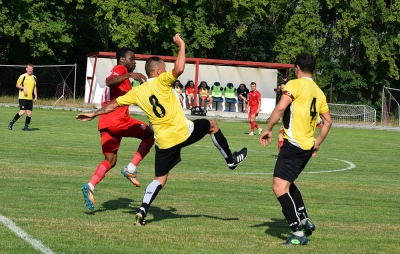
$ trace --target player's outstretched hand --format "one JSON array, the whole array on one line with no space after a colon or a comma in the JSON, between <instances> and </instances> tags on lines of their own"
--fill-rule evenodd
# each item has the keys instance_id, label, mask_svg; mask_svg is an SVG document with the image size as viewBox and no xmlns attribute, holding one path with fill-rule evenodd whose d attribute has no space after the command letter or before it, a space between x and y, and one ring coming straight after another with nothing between
<instances>
[{"instance_id":1,"label":"player's outstretched hand","mask_svg":"<svg viewBox=\"0 0 400 254\"><path fill-rule=\"evenodd\" d=\"M143 74L134 72L130 72L132 73L129 73L129 76L134 79L140 82L141 83L143 83L147 81L146 75L145 77Z\"/></svg>"},{"instance_id":2,"label":"player's outstretched hand","mask_svg":"<svg viewBox=\"0 0 400 254\"><path fill-rule=\"evenodd\" d=\"M89 113L81 113L76 116L76 119L84 122L90 121L94 119L94 117L95 117L93 112Z\"/></svg>"},{"instance_id":3,"label":"player's outstretched hand","mask_svg":"<svg viewBox=\"0 0 400 254\"><path fill-rule=\"evenodd\" d=\"M265 147L266 145L267 147L267 145L272 143L272 133L271 131L265 130L261 135L259 140L261 145Z\"/></svg>"},{"instance_id":4,"label":"player's outstretched hand","mask_svg":"<svg viewBox=\"0 0 400 254\"><path fill-rule=\"evenodd\" d=\"M177 33L173 38L173 42L179 47L183 46L185 44L183 40L181 38L179 33Z\"/></svg>"}]
</instances>

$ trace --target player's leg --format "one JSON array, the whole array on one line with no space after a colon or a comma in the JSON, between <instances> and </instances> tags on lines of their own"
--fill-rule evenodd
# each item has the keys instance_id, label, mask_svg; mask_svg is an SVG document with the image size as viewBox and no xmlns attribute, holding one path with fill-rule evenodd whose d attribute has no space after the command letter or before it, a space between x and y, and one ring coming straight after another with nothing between
<instances>
[{"instance_id":1,"label":"player's leg","mask_svg":"<svg viewBox=\"0 0 400 254\"><path fill-rule=\"evenodd\" d=\"M150 206L157 196L159 192L165 185L167 181L169 171L181 161L180 155L181 147L175 147L167 149L160 149L156 146L155 161L155 175L154 179L146 188L143 198L141 206L138 210L136 214L134 225L137 226L143 226L147 223L145 219L147 215Z\"/></svg>"},{"instance_id":2,"label":"player's leg","mask_svg":"<svg viewBox=\"0 0 400 254\"><path fill-rule=\"evenodd\" d=\"M14 122L15 123L24 113L25 115L26 109L25 111L26 104L26 100L22 99L19 99L19 104L20 110L14 117L9 124L8 127L9 130L12 130Z\"/></svg>"},{"instance_id":3,"label":"player's leg","mask_svg":"<svg viewBox=\"0 0 400 254\"><path fill-rule=\"evenodd\" d=\"M95 187L105 176L108 171L115 166L117 159L117 153L120 145L121 137L115 137L105 130L100 132L101 137L102 149L105 159L98 165L89 182L82 186L82 191L86 205L90 210L94 210L95 206L94 195L93 195Z\"/></svg>"},{"instance_id":4,"label":"player's leg","mask_svg":"<svg viewBox=\"0 0 400 254\"><path fill-rule=\"evenodd\" d=\"M118 129L118 134L124 137L128 137L137 138L142 140L137 150L132 158L130 162L126 167L121 170L121 173L133 184L138 187L141 185L137 178L137 172L136 168L142 160L149 152L154 143L154 134L150 127L145 123L135 119L128 117L125 122L119 124Z\"/></svg>"},{"instance_id":5,"label":"player's leg","mask_svg":"<svg viewBox=\"0 0 400 254\"><path fill-rule=\"evenodd\" d=\"M26 100L26 111L27 115L25 120L25 124L23 130L25 131L29 130L28 127L31 121L33 106L33 100Z\"/></svg>"},{"instance_id":6,"label":"player's leg","mask_svg":"<svg viewBox=\"0 0 400 254\"><path fill-rule=\"evenodd\" d=\"M278 152L280 152L281 148L282 147L284 142L283 135L283 126L281 126L279 131L278 138Z\"/></svg>"},{"instance_id":7,"label":"player's leg","mask_svg":"<svg viewBox=\"0 0 400 254\"><path fill-rule=\"evenodd\" d=\"M305 206L303 198L300 191L297 186L293 183L292 183L289 188L289 192L293 199L296 205L297 213L301 222L302 228L304 233L308 236L312 235L312 233L316 228L315 226L309 218L307 212L306 206Z\"/></svg>"},{"instance_id":8,"label":"player's leg","mask_svg":"<svg viewBox=\"0 0 400 254\"><path fill-rule=\"evenodd\" d=\"M257 129L258 131L259 136L262 132L262 128L258 125L256 121L256 117L258 116L258 113L255 113L257 112L257 108L253 109L255 110L252 110L252 112L255 112L252 116L253 128L252 132L255 130L253 129Z\"/></svg>"},{"instance_id":9,"label":"player's leg","mask_svg":"<svg viewBox=\"0 0 400 254\"><path fill-rule=\"evenodd\" d=\"M225 159L229 168L232 170L236 169L240 164L247 156L248 152L247 148L243 148L238 152L234 152L232 153L227 140L215 120L209 120L210 124L209 132L211 136L212 140L214 144L220 152Z\"/></svg>"},{"instance_id":10,"label":"player's leg","mask_svg":"<svg viewBox=\"0 0 400 254\"><path fill-rule=\"evenodd\" d=\"M273 190L282 208L282 212L293 232L291 238L290 236L284 244L291 245L305 245L309 241L303 231L302 224L299 217L298 212L301 205L305 206L304 203L299 201L297 194L300 193L293 192L295 196L292 195L289 188L290 186L304 168L308 161L311 155L310 151L305 151L287 142L282 148L278 156L274 171L273 186Z\"/></svg>"},{"instance_id":11,"label":"player's leg","mask_svg":"<svg viewBox=\"0 0 400 254\"><path fill-rule=\"evenodd\" d=\"M255 122L255 116L254 109L252 108L250 108L248 117L250 125L250 131L249 135L254 135L254 131L256 123Z\"/></svg>"}]
</instances>

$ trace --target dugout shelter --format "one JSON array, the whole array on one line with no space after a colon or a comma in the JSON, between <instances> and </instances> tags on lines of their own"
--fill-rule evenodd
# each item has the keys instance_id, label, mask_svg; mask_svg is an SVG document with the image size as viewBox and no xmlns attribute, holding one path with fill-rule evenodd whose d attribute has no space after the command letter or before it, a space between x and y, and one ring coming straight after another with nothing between
<instances>
[{"instance_id":1,"label":"dugout shelter","mask_svg":"<svg viewBox=\"0 0 400 254\"><path fill-rule=\"evenodd\" d=\"M243 82L249 89L251 82L257 82L257 89L261 93L262 99L261 113L265 113L270 114L274 108L276 103L276 94L274 90L277 86L278 71L282 70L288 73L289 69L293 67L293 64L270 63L262 62L239 61L199 58L186 58L186 64L184 73L178 78L183 85L189 80L194 80L196 92L197 95L197 89L201 81L206 81L209 86L212 86L215 82L219 82L223 88L229 83L233 83L236 88ZM115 58L116 52L96 52L87 55L86 79L85 88L85 103L100 104L103 91L105 87L105 80L109 72L117 63ZM156 55L135 54L136 58L136 67L135 72L139 72L145 75L145 61L149 58ZM172 70L176 57L172 56L158 56L166 62L166 70ZM222 110L225 110L228 103L222 102ZM195 97L194 105L198 105L198 97Z\"/></svg>"}]
</instances>

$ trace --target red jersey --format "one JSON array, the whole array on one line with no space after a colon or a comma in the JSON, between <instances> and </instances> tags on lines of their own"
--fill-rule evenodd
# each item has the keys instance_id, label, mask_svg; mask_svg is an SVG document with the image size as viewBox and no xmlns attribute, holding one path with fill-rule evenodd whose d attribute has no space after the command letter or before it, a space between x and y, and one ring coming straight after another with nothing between
<instances>
[{"instance_id":1,"label":"red jersey","mask_svg":"<svg viewBox=\"0 0 400 254\"><path fill-rule=\"evenodd\" d=\"M254 90L256 91L250 91L249 94L249 106L254 108L258 108L259 103L261 100L261 95L258 90Z\"/></svg>"},{"instance_id":2,"label":"red jersey","mask_svg":"<svg viewBox=\"0 0 400 254\"><path fill-rule=\"evenodd\" d=\"M123 106L112 112L108 114L100 115L98 123L98 128L99 130L113 126L117 126L121 119L126 119L129 115L129 106ZM110 86L112 87L106 86L104 90L101 101L101 105L102 107L114 100L118 97L123 95L132 89L131 82L128 78L118 85ZM123 75L129 73L126 67L121 65L117 65L113 67L113 68L107 76L106 81L110 78Z\"/></svg>"},{"instance_id":3,"label":"red jersey","mask_svg":"<svg viewBox=\"0 0 400 254\"><path fill-rule=\"evenodd\" d=\"M194 94L195 90L195 89L194 85L193 87L187 86L186 89L186 94Z\"/></svg>"}]
</instances>

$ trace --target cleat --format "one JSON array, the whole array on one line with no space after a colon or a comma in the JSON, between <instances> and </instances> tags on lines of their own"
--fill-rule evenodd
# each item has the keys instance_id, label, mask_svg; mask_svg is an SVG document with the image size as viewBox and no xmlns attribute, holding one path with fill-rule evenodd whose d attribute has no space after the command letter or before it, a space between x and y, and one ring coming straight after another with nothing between
<instances>
[{"instance_id":1,"label":"cleat","mask_svg":"<svg viewBox=\"0 0 400 254\"><path fill-rule=\"evenodd\" d=\"M302 236L302 237L292 234L287 240L284 244L285 245L306 245L308 243L308 239L307 239L306 235Z\"/></svg>"},{"instance_id":2,"label":"cleat","mask_svg":"<svg viewBox=\"0 0 400 254\"><path fill-rule=\"evenodd\" d=\"M246 158L248 154L248 149L246 148L244 148L238 152L235 152L233 153L234 163L230 164L227 164L228 166L231 170L235 170L240 164Z\"/></svg>"},{"instance_id":3,"label":"cleat","mask_svg":"<svg viewBox=\"0 0 400 254\"><path fill-rule=\"evenodd\" d=\"M146 217L146 213L141 209L138 209L140 210L136 213L134 225L137 226L145 226L146 222L145 217Z\"/></svg>"},{"instance_id":4,"label":"cleat","mask_svg":"<svg viewBox=\"0 0 400 254\"><path fill-rule=\"evenodd\" d=\"M253 134L255 133L251 132L247 135L255 135Z\"/></svg>"},{"instance_id":5,"label":"cleat","mask_svg":"<svg viewBox=\"0 0 400 254\"><path fill-rule=\"evenodd\" d=\"M8 129L11 130L12 130L13 124L15 124L11 121L8 126Z\"/></svg>"},{"instance_id":6,"label":"cleat","mask_svg":"<svg viewBox=\"0 0 400 254\"><path fill-rule=\"evenodd\" d=\"M29 131L28 126L23 126L25 127L21 130L25 131Z\"/></svg>"},{"instance_id":7,"label":"cleat","mask_svg":"<svg viewBox=\"0 0 400 254\"><path fill-rule=\"evenodd\" d=\"M261 127L259 128L258 129L258 134L261 135L263 129Z\"/></svg>"},{"instance_id":8,"label":"cleat","mask_svg":"<svg viewBox=\"0 0 400 254\"><path fill-rule=\"evenodd\" d=\"M305 224L302 226L303 230L303 232L304 232L306 236L308 236L312 235L313 232L316 228L314 224L312 223L310 219L307 219Z\"/></svg>"},{"instance_id":9,"label":"cleat","mask_svg":"<svg viewBox=\"0 0 400 254\"><path fill-rule=\"evenodd\" d=\"M84 184L82 187L82 191L84 198L85 204L89 210L93 211L94 209L95 204L93 192L90 188L88 184Z\"/></svg>"},{"instance_id":10,"label":"cleat","mask_svg":"<svg viewBox=\"0 0 400 254\"><path fill-rule=\"evenodd\" d=\"M123 175L125 177L133 184L137 187L140 187L141 185L139 181L137 180L136 175L137 177L137 172L133 173L128 172L127 167L125 167L125 168L121 170L121 172Z\"/></svg>"}]
</instances>

